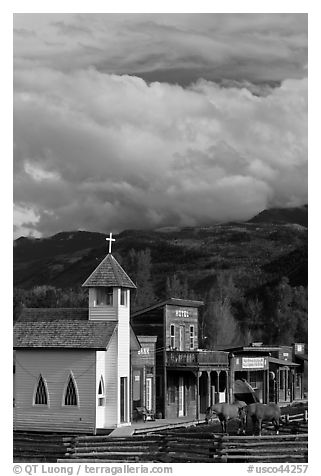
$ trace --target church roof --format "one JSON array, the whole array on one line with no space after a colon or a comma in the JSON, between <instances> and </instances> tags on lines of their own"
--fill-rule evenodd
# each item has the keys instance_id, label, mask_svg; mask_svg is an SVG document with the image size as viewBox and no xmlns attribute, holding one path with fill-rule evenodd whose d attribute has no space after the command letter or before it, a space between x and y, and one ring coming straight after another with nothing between
<instances>
[{"instance_id":1,"label":"church roof","mask_svg":"<svg viewBox=\"0 0 321 476\"><path fill-rule=\"evenodd\" d=\"M114 321L92 321L88 320L88 309L51 308L45 309L30 309L24 309L14 327L14 348L39 348L56 349L60 348L69 349L86 349L105 350L118 322Z\"/></svg>"},{"instance_id":2,"label":"church roof","mask_svg":"<svg viewBox=\"0 0 321 476\"><path fill-rule=\"evenodd\" d=\"M137 288L133 282L126 273L117 261L110 253L104 259L92 273L83 284L83 286L88 287L100 287L98 286L112 287Z\"/></svg>"}]
</instances>

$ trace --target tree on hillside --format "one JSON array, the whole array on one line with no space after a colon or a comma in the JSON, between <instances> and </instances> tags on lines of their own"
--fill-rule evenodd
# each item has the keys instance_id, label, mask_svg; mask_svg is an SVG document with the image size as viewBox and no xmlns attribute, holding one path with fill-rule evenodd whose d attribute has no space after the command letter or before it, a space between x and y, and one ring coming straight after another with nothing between
<instances>
[{"instance_id":1,"label":"tree on hillside","mask_svg":"<svg viewBox=\"0 0 321 476\"><path fill-rule=\"evenodd\" d=\"M262 327L264 339L267 343L280 344L290 344L296 340L307 342L307 290L302 287L294 287L290 286L288 277L283 277L277 286L273 288L267 288L264 297L264 311Z\"/></svg>"},{"instance_id":2,"label":"tree on hillside","mask_svg":"<svg viewBox=\"0 0 321 476\"><path fill-rule=\"evenodd\" d=\"M88 288L77 287L79 288L75 288L59 289L57 291L57 307L79 308L83 308L88 306Z\"/></svg>"},{"instance_id":3,"label":"tree on hillside","mask_svg":"<svg viewBox=\"0 0 321 476\"><path fill-rule=\"evenodd\" d=\"M296 326L294 334L295 342L308 342L308 289L302 286L297 287L293 288L293 297L292 304L293 314L296 322Z\"/></svg>"},{"instance_id":4,"label":"tree on hillside","mask_svg":"<svg viewBox=\"0 0 321 476\"><path fill-rule=\"evenodd\" d=\"M151 275L151 268L152 264L151 257L151 252L148 248L144 250L137 253L137 264L136 281L137 289L134 302L134 306L136 309L145 307L152 304L155 300L155 297Z\"/></svg>"},{"instance_id":5,"label":"tree on hillside","mask_svg":"<svg viewBox=\"0 0 321 476\"><path fill-rule=\"evenodd\" d=\"M29 290L24 290L16 288L15 287L13 295L14 305L14 322L18 317L23 307L32 308L55 308L59 307L68 308L83 308L88 306L88 291L82 287L62 289L44 285L45 286L37 286Z\"/></svg>"},{"instance_id":6,"label":"tree on hillside","mask_svg":"<svg viewBox=\"0 0 321 476\"><path fill-rule=\"evenodd\" d=\"M190 288L186 276L182 281L175 272L172 276L168 276L166 280L166 298L190 299L196 299L196 295L193 289Z\"/></svg>"},{"instance_id":7,"label":"tree on hillside","mask_svg":"<svg viewBox=\"0 0 321 476\"><path fill-rule=\"evenodd\" d=\"M130 250L125 260L126 261L125 265L126 271L138 288L132 294L132 300L131 304L133 310L140 309L152 304L156 299L153 287L151 271L152 267L151 250L148 248L138 252L133 249Z\"/></svg>"},{"instance_id":8,"label":"tree on hillside","mask_svg":"<svg viewBox=\"0 0 321 476\"><path fill-rule=\"evenodd\" d=\"M57 291L55 287L47 285L43 285L41 286L37 286L31 289L30 292L26 293L25 298L25 303L26 307L33 308L46 308L57 307Z\"/></svg>"},{"instance_id":9,"label":"tree on hillside","mask_svg":"<svg viewBox=\"0 0 321 476\"><path fill-rule=\"evenodd\" d=\"M235 317L236 312L236 305L242 298L242 292L235 286L232 276L224 272L217 275L217 282L210 290L206 298L206 303L204 312L205 332L209 342L210 347L221 345L235 345L243 343L244 336L241 330L240 325Z\"/></svg>"},{"instance_id":10,"label":"tree on hillside","mask_svg":"<svg viewBox=\"0 0 321 476\"><path fill-rule=\"evenodd\" d=\"M16 322L19 317L24 305L25 293L24 289L14 288L13 291L13 322Z\"/></svg>"},{"instance_id":11,"label":"tree on hillside","mask_svg":"<svg viewBox=\"0 0 321 476\"><path fill-rule=\"evenodd\" d=\"M242 323L244 335L248 334L246 343L250 343L252 341L263 341L262 321L263 305L261 301L256 297L254 298L250 298L245 301L243 306L244 316Z\"/></svg>"}]
</instances>

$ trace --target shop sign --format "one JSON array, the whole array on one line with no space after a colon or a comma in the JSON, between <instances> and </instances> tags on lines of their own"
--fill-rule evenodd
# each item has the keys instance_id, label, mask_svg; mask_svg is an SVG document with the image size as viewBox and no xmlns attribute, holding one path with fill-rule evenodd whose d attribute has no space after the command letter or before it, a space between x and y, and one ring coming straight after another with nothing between
<instances>
[{"instance_id":1,"label":"shop sign","mask_svg":"<svg viewBox=\"0 0 321 476\"><path fill-rule=\"evenodd\" d=\"M263 357L243 357L242 360L242 368L247 369L264 369L265 367L265 358Z\"/></svg>"}]
</instances>

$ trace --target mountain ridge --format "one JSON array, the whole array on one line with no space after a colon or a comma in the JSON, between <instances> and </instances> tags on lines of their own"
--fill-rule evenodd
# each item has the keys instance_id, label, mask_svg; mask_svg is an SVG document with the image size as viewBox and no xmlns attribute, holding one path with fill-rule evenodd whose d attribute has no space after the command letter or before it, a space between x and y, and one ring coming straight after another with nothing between
<instances>
[{"instance_id":1,"label":"mountain ridge","mask_svg":"<svg viewBox=\"0 0 321 476\"><path fill-rule=\"evenodd\" d=\"M307 227L301 223L307 223L308 208L305 206L296 211L292 209L275 209L271 212L263 211L247 222L232 222L207 226L187 227L166 227L166 229L142 230L125 230L115 236L116 242L113 246L113 252L124 268L132 249L137 253L150 248L152 264L151 278L158 297L163 298L166 278L176 273L182 279L187 279L191 288L203 294L218 272L225 271L232 273L237 284L247 291L279 279L283 276L288 276L293 285L307 285ZM50 285L61 288L68 288L80 286L107 253L106 235L98 232L80 231L67 231L45 238L32 238L20 237L14 241L14 286L26 289L41 285ZM271 221L274 215L276 222Z\"/></svg>"}]
</instances>

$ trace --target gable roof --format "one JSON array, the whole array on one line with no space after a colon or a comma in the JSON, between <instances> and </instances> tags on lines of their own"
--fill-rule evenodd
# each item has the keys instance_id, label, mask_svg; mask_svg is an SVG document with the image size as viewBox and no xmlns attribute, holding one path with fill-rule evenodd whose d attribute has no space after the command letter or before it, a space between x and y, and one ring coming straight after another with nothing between
<instances>
[{"instance_id":1,"label":"gable roof","mask_svg":"<svg viewBox=\"0 0 321 476\"><path fill-rule=\"evenodd\" d=\"M111 254L108 254L92 273L83 284L82 286L87 287L97 287L101 286L108 287L112 287L137 288L133 282L126 273L117 261Z\"/></svg>"},{"instance_id":2,"label":"gable roof","mask_svg":"<svg viewBox=\"0 0 321 476\"><path fill-rule=\"evenodd\" d=\"M105 350L117 325L117 321L92 321L88 320L88 309L65 309L67 308L33 309L24 309L14 327L13 335L15 349L29 348L66 349L82 349Z\"/></svg>"},{"instance_id":3,"label":"gable roof","mask_svg":"<svg viewBox=\"0 0 321 476\"><path fill-rule=\"evenodd\" d=\"M147 307L139 310L131 314L131 317L134 317L138 315L143 314L151 310L158 308L163 307L166 305L171 305L187 307L191 307L198 308L204 305L204 302L202 301L184 299L174 298L170 298L163 301L158 302L153 305Z\"/></svg>"}]
</instances>

